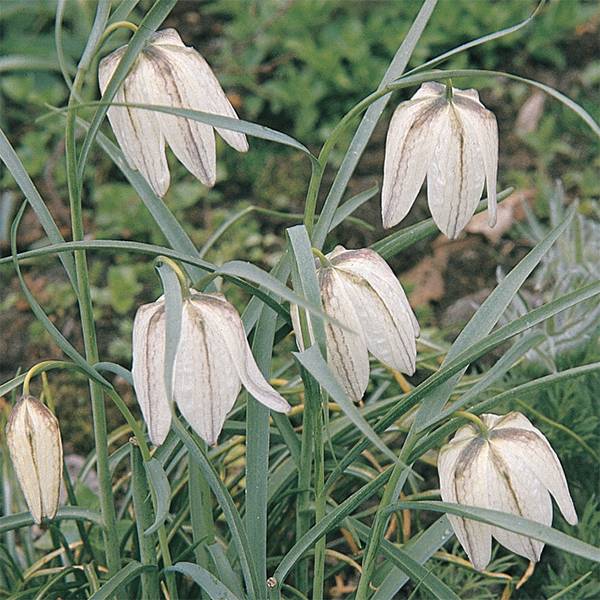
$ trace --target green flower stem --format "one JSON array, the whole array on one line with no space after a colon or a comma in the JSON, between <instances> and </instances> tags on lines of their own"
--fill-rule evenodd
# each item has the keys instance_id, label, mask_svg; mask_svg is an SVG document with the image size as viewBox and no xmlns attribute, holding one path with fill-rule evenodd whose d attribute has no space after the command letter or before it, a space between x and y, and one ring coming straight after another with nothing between
<instances>
[{"instance_id":1,"label":"green flower stem","mask_svg":"<svg viewBox=\"0 0 600 600\"><path fill-rule=\"evenodd\" d=\"M132 477L131 481L133 502L136 518L136 528L139 546L140 560L142 564L157 565L157 557L154 542L154 536L148 536L144 534L145 530L150 527L153 521L152 512L147 499L148 483L143 465L142 455L135 439L131 444L131 459ZM160 597L158 571L148 571L141 574L142 600L153 600Z\"/></svg>"},{"instance_id":2,"label":"green flower stem","mask_svg":"<svg viewBox=\"0 0 600 600\"><path fill-rule=\"evenodd\" d=\"M108 458L108 445L105 409L102 389L99 384L90 380L90 387L95 445L97 454L97 467L99 483L100 506L105 525L103 532L108 571L112 577L120 567L120 553L116 522L116 516ZM86 359L91 365L99 361L88 272L85 250L74 251L78 293L78 299ZM68 111L66 120L65 145L68 189L71 215L72 236L74 241L80 241L84 239L81 193L82 183L77 177L75 130L75 111ZM74 104L83 84L85 71L78 68L69 100L69 107Z\"/></svg>"},{"instance_id":3,"label":"green flower stem","mask_svg":"<svg viewBox=\"0 0 600 600\"><path fill-rule=\"evenodd\" d=\"M98 50L103 44L110 35L115 31L119 29L128 29L134 33L138 31L138 26L128 21L120 21L110 24L103 33L97 45Z\"/></svg>"},{"instance_id":4,"label":"green flower stem","mask_svg":"<svg viewBox=\"0 0 600 600\"><path fill-rule=\"evenodd\" d=\"M299 541L310 528L311 524L311 478L313 451L314 447L312 438L316 430L315 425L314 412L310 398L314 397L314 391L315 383L311 376L301 367L301 374L304 385L305 398L303 415L300 460L298 476L298 492L296 500L296 541ZM309 571L308 560L304 559L297 562L295 578L296 588L308 591Z\"/></svg>"},{"instance_id":5,"label":"green flower stem","mask_svg":"<svg viewBox=\"0 0 600 600\"><path fill-rule=\"evenodd\" d=\"M178 279L181 289L182 297L185 298L189 296L189 280L185 272L177 261L165 256L159 256L154 260L155 267L158 268L164 264L165 264L174 272Z\"/></svg>"},{"instance_id":6,"label":"green flower stem","mask_svg":"<svg viewBox=\"0 0 600 600\"><path fill-rule=\"evenodd\" d=\"M323 427L323 410L327 410L323 406L321 392L315 380L316 392L305 399L311 403L316 403L310 410L314 410L314 427L313 432L314 456L315 523L319 523L326 516L326 496L324 492L324 456ZM323 593L325 573L326 534L315 543L314 553L313 582L313 600L323 600Z\"/></svg>"},{"instance_id":7,"label":"green flower stem","mask_svg":"<svg viewBox=\"0 0 600 600\"><path fill-rule=\"evenodd\" d=\"M465 419L473 423L479 430L484 438L487 438L489 435L489 429L487 425L483 421L480 417L472 413L465 411L460 410L453 412L454 416L460 417Z\"/></svg>"},{"instance_id":8,"label":"green flower stem","mask_svg":"<svg viewBox=\"0 0 600 600\"><path fill-rule=\"evenodd\" d=\"M81 370L78 366L66 361L50 360L38 363L29 369L25 376L23 383L23 396L26 396L30 394L30 382L33 377L46 371L59 368L70 368L76 370Z\"/></svg>"},{"instance_id":9,"label":"green flower stem","mask_svg":"<svg viewBox=\"0 0 600 600\"><path fill-rule=\"evenodd\" d=\"M385 486L381 501L380 501L372 528L362 566L363 570L359 582L355 597L356 600L367 600L380 544L388 524L391 515L386 508L395 502L408 475L406 464L406 459L414 446L417 436L410 431L388 481Z\"/></svg>"}]
</instances>

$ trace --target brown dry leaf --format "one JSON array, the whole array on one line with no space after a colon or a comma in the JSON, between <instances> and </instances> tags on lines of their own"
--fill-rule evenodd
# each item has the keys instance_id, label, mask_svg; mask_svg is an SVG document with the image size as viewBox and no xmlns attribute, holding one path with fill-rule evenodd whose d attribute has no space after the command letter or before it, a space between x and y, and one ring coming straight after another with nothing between
<instances>
[{"instance_id":1,"label":"brown dry leaf","mask_svg":"<svg viewBox=\"0 0 600 600\"><path fill-rule=\"evenodd\" d=\"M536 130L540 119L542 115L546 99L545 93L540 90L534 90L523 104L519 110L515 123L515 132L519 135L531 133Z\"/></svg>"},{"instance_id":2,"label":"brown dry leaf","mask_svg":"<svg viewBox=\"0 0 600 600\"><path fill-rule=\"evenodd\" d=\"M494 244L498 243L501 238L512 226L515 222L520 221L525 218L525 212L522 206L523 202L529 202L534 198L535 190L522 190L513 193L497 206L497 224L492 228L488 226L488 215L487 210L474 216L464 229L469 233L483 234L488 240Z\"/></svg>"}]
</instances>

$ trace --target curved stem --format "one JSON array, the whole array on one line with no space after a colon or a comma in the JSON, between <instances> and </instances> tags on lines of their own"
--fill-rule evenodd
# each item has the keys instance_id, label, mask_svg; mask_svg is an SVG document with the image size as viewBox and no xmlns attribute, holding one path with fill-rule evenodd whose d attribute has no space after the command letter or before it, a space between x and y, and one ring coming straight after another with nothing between
<instances>
[{"instance_id":1,"label":"curved stem","mask_svg":"<svg viewBox=\"0 0 600 600\"><path fill-rule=\"evenodd\" d=\"M109 470L107 429L104 400L101 386L97 382L89 381L95 444L97 455L97 464L101 512L106 526L103 532L107 564L110 575L114 575L120 567L120 553L111 475ZM66 165L73 241L80 241L84 239L84 233L81 194L82 183L77 176L75 129L75 111L67 111L65 134ZM85 251L75 251L75 264L78 290L79 295L78 299L86 359L92 364L98 363L98 352L88 270ZM80 68L76 74L68 105L73 106L84 82L86 71Z\"/></svg>"},{"instance_id":2,"label":"curved stem","mask_svg":"<svg viewBox=\"0 0 600 600\"><path fill-rule=\"evenodd\" d=\"M23 383L23 396L29 396L29 388L31 379L35 376L49 370L60 368L71 368L75 370L81 370L78 366L66 361L53 360L49 360L38 363L29 369L25 376Z\"/></svg>"},{"instance_id":3,"label":"curved stem","mask_svg":"<svg viewBox=\"0 0 600 600\"><path fill-rule=\"evenodd\" d=\"M486 439L489 435L489 428L483 421L480 417L472 413L465 411L460 410L454 412L453 415L459 417L463 418L475 424L481 433L481 435Z\"/></svg>"}]
</instances>

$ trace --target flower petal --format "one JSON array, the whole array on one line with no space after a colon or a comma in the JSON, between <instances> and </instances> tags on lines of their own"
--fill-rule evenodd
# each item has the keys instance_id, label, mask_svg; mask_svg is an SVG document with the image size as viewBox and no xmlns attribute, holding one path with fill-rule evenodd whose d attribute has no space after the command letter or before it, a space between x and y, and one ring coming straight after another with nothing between
<instances>
[{"instance_id":1,"label":"flower petal","mask_svg":"<svg viewBox=\"0 0 600 600\"><path fill-rule=\"evenodd\" d=\"M130 166L139 171L150 184L157 195L161 197L168 191L170 177L165 152L165 141L159 127L158 114L147 110L121 107L110 107L107 114L116 138ZM157 83L148 79L150 74L142 54L112 100L116 103L132 103L145 104L152 103L152 96L149 92ZM104 93L125 49L121 48L102 60L99 67L99 80L100 90Z\"/></svg>"},{"instance_id":2,"label":"flower petal","mask_svg":"<svg viewBox=\"0 0 600 600\"><path fill-rule=\"evenodd\" d=\"M213 321L212 313L206 310L205 303L197 298L201 295L194 294L191 300L185 300L183 309L180 341L176 358L174 373L174 397L181 413L196 432L210 445L216 444L227 415L233 406L241 388L241 383L236 371L236 367L224 341L225 334Z\"/></svg>"},{"instance_id":3,"label":"flower petal","mask_svg":"<svg viewBox=\"0 0 600 600\"><path fill-rule=\"evenodd\" d=\"M487 478L489 455L488 444L479 437L470 441L460 443L460 453L454 451L446 453L441 451L438 466L442 496L444 501L485 508L489 508L487 489ZM476 569L484 570L491 558L491 533L492 529L489 525L468 519L447 515L459 541Z\"/></svg>"},{"instance_id":4,"label":"flower petal","mask_svg":"<svg viewBox=\"0 0 600 600\"><path fill-rule=\"evenodd\" d=\"M162 113L156 113L162 134L176 156L193 175L206 185L213 186L216 180L216 154L213 127L196 121ZM173 59L174 53L171 46L149 46L143 51L144 63L148 65L146 84L151 92L150 104L173 106L177 108L196 108L194 98L198 94L193 75L182 69Z\"/></svg>"},{"instance_id":5,"label":"flower petal","mask_svg":"<svg viewBox=\"0 0 600 600\"><path fill-rule=\"evenodd\" d=\"M452 103L448 103L440 127L439 140L427 173L428 201L432 216L439 229L450 238L455 238L468 222L473 215L482 193L485 179L483 162L477 141L464 126L458 112Z\"/></svg>"},{"instance_id":6,"label":"flower petal","mask_svg":"<svg viewBox=\"0 0 600 600\"><path fill-rule=\"evenodd\" d=\"M288 403L267 381L259 369L249 347L241 319L235 308L223 298L215 295L205 294L198 294L193 297L196 304L200 304L208 322L215 335L219 337L222 345L226 348L233 366L242 384L255 399L269 408L278 412L288 412L291 408ZM224 376L231 376L229 372Z\"/></svg>"},{"instance_id":7,"label":"flower petal","mask_svg":"<svg viewBox=\"0 0 600 600\"><path fill-rule=\"evenodd\" d=\"M392 227L401 221L409 211L423 183L437 144L440 121L440 114L446 102L443 98L429 96L402 103L396 108L389 126L386 142L382 191L382 218L384 228Z\"/></svg>"},{"instance_id":8,"label":"flower petal","mask_svg":"<svg viewBox=\"0 0 600 600\"><path fill-rule=\"evenodd\" d=\"M366 248L357 250L345 250L333 257L331 252L328 256L335 266L367 280L371 287L380 297L393 315L407 314L412 324L414 336L419 337L420 327L401 284L385 260L373 250ZM405 316L401 321L405 323Z\"/></svg>"},{"instance_id":9,"label":"flower petal","mask_svg":"<svg viewBox=\"0 0 600 600\"><path fill-rule=\"evenodd\" d=\"M171 412L166 392L164 377L165 325L164 300L160 300L153 303L141 306L136 314L133 326L133 348L132 374L137 400L148 428L150 440L156 445L162 445L169 431L171 422Z\"/></svg>"},{"instance_id":10,"label":"flower petal","mask_svg":"<svg viewBox=\"0 0 600 600\"><path fill-rule=\"evenodd\" d=\"M347 295L342 275L331 268L319 269L319 279L323 308L325 313L348 328L343 329L329 322L325 323L327 346L328 363L334 374L350 399L356 402L360 401L368 384L370 367L366 342L363 335L361 323L350 299Z\"/></svg>"},{"instance_id":11,"label":"flower petal","mask_svg":"<svg viewBox=\"0 0 600 600\"><path fill-rule=\"evenodd\" d=\"M497 510L513 514L548 525L552 523L552 507L549 494L529 469L518 468L504 452L495 442L490 442L490 467L488 471L488 507ZM510 551L525 557L534 562L538 561L544 546L543 542L504 530L495 526L492 530L493 537Z\"/></svg>"},{"instance_id":12,"label":"flower petal","mask_svg":"<svg viewBox=\"0 0 600 600\"><path fill-rule=\"evenodd\" d=\"M488 202L489 224L492 228L496 223L496 208L498 156L498 131L496 117L480 103L476 90L465 90L461 95L457 93L455 103L468 136L472 136L476 139L483 162L485 171ZM474 96L469 96L467 92L474 92Z\"/></svg>"},{"instance_id":13,"label":"flower petal","mask_svg":"<svg viewBox=\"0 0 600 600\"><path fill-rule=\"evenodd\" d=\"M532 474L553 496L567 522L574 526L577 522L577 516L562 466L558 457L543 434L522 414L514 412L505 416L490 433L496 447L500 448L512 468L523 470L528 469Z\"/></svg>"},{"instance_id":14,"label":"flower petal","mask_svg":"<svg viewBox=\"0 0 600 600\"><path fill-rule=\"evenodd\" d=\"M56 514L59 502L59 494L62 475L62 445L58 421L48 408L38 400L30 396L24 396L13 408L6 429L6 439L14 469L18 479L29 509L36 523L40 524L44 517L52 519Z\"/></svg>"},{"instance_id":15,"label":"flower petal","mask_svg":"<svg viewBox=\"0 0 600 600\"><path fill-rule=\"evenodd\" d=\"M189 47L169 47L168 54L170 62L185 78L190 90L189 97L192 103L189 107L211 113L237 119L238 116L209 65L205 59L194 49ZM219 133L228 144L240 152L246 152L248 148L247 138L243 133L221 128L216 128Z\"/></svg>"}]
</instances>

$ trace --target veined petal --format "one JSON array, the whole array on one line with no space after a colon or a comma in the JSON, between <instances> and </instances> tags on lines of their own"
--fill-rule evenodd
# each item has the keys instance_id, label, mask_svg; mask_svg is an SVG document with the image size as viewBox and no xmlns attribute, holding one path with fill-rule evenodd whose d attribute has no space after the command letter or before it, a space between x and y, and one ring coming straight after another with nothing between
<instances>
[{"instance_id":1,"label":"veined petal","mask_svg":"<svg viewBox=\"0 0 600 600\"><path fill-rule=\"evenodd\" d=\"M345 250L335 256L329 255L328 256L336 268L343 270L365 279L382 300L392 315L398 318L402 315L401 322L405 323L407 314L412 325L414 337L419 337L420 327L401 284L385 260L373 250L366 248L357 250Z\"/></svg>"},{"instance_id":2,"label":"veined petal","mask_svg":"<svg viewBox=\"0 0 600 600\"><path fill-rule=\"evenodd\" d=\"M193 297L196 304L201 306L206 318L215 335L219 337L219 342L227 351L234 368L242 384L253 397L267 407L278 412L288 412L291 408L288 403L267 381L259 369L253 356L247 341L242 321L235 308L223 298L208 294L198 294ZM225 376L232 376L227 372Z\"/></svg>"},{"instance_id":3,"label":"veined petal","mask_svg":"<svg viewBox=\"0 0 600 600\"><path fill-rule=\"evenodd\" d=\"M131 167L141 172L158 196L162 197L168 189L170 178L165 152L165 140L160 130L157 113L146 110L122 107L110 107L107 114L114 133ZM148 104L153 103L151 91L155 83L148 80L147 63L142 53L114 97L114 103ZM123 48L116 51L101 61L99 68L99 82L100 88L103 94L124 52Z\"/></svg>"},{"instance_id":4,"label":"veined petal","mask_svg":"<svg viewBox=\"0 0 600 600\"><path fill-rule=\"evenodd\" d=\"M496 118L492 112L488 110L479 102L477 93L473 90L466 90L462 93L455 96L455 105L458 111L467 135L476 139L483 162L485 171L488 202L489 224L491 228L496 224L496 208L498 156L498 131ZM474 92L475 96L468 96L466 92Z\"/></svg>"},{"instance_id":5,"label":"veined petal","mask_svg":"<svg viewBox=\"0 0 600 600\"><path fill-rule=\"evenodd\" d=\"M168 47L168 54L169 60L180 76L190 88L189 100L193 103L188 107L207 112L237 119L238 116L209 65L206 61L195 49L188 47ZM247 152L248 144L245 134L222 128L216 128L219 133L231 147L241 152Z\"/></svg>"},{"instance_id":6,"label":"veined petal","mask_svg":"<svg viewBox=\"0 0 600 600\"><path fill-rule=\"evenodd\" d=\"M132 371L135 393L145 421L147 425L150 439L154 445L162 445L169 431L171 422L171 411L166 393L164 377L165 325L164 300L160 300L154 303L141 306L136 314L133 326L133 350Z\"/></svg>"},{"instance_id":7,"label":"veined petal","mask_svg":"<svg viewBox=\"0 0 600 600\"><path fill-rule=\"evenodd\" d=\"M353 299L355 310L360 322L368 350L380 361L396 370L412 375L415 371L416 347L414 332L409 316L403 308L399 314L394 314L373 288L368 281L363 278L340 270L348 297Z\"/></svg>"},{"instance_id":8,"label":"veined petal","mask_svg":"<svg viewBox=\"0 0 600 600\"><path fill-rule=\"evenodd\" d=\"M490 467L488 471L488 507L500 511L514 514L547 525L551 525L552 519L552 506L549 494L529 469L521 469L509 462L510 457L505 455L503 451L495 442L490 442ZM534 562L538 562L544 546L543 542L499 528L493 526L492 531L493 537L510 551L525 557Z\"/></svg>"},{"instance_id":9,"label":"veined petal","mask_svg":"<svg viewBox=\"0 0 600 600\"><path fill-rule=\"evenodd\" d=\"M216 155L214 134L211 126L192 120L157 112L157 117L161 132L176 156L193 175L206 185L213 186L216 179ZM172 60L173 53L170 46L149 46L143 51L144 61L148 66L146 82L151 95L151 104L172 106L178 108L194 108L194 98L197 92L193 82L186 71L182 71Z\"/></svg>"},{"instance_id":10,"label":"veined petal","mask_svg":"<svg viewBox=\"0 0 600 600\"><path fill-rule=\"evenodd\" d=\"M438 142L441 114L444 109L445 99L434 96L427 96L400 104L394 112L388 131L386 143L382 192L382 218L384 227L389 228L400 222L407 214L415 200L424 180Z\"/></svg>"},{"instance_id":11,"label":"veined petal","mask_svg":"<svg viewBox=\"0 0 600 600\"><path fill-rule=\"evenodd\" d=\"M191 299L185 301L182 315L181 334L174 368L174 397L181 413L196 432L210 445L215 445L227 415L233 406L241 388L241 383L236 371L236 367L223 341L224 333L212 320L212 314L205 310L205 303L198 299L204 295L194 294Z\"/></svg>"},{"instance_id":12,"label":"veined petal","mask_svg":"<svg viewBox=\"0 0 600 600\"><path fill-rule=\"evenodd\" d=\"M334 374L350 399L356 402L360 401L368 384L370 370L367 346L359 318L353 306L353 302L347 295L342 275L336 272L334 268L319 269L319 280L324 311L331 317L346 326L349 330L341 328L329 322L325 323L328 363Z\"/></svg>"},{"instance_id":13,"label":"veined petal","mask_svg":"<svg viewBox=\"0 0 600 600\"><path fill-rule=\"evenodd\" d=\"M442 455L442 466L438 468L441 479L444 472L444 482L441 487L443 500L473 506L485 508L490 508L487 490L487 478L489 458L489 446L482 438L477 438L465 443L457 457L450 456L454 463L451 469L447 469ZM476 569L481 570L485 569L491 558L491 533L492 529L489 525L471 520L448 515L451 524L459 541ZM450 479L448 474L453 475Z\"/></svg>"},{"instance_id":14,"label":"veined petal","mask_svg":"<svg viewBox=\"0 0 600 600\"><path fill-rule=\"evenodd\" d=\"M58 420L41 402L30 396L24 396L14 407L9 418L6 431L6 439L13 465L29 509L36 523L40 524L44 517L54 518L58 509L60 485L62 477L62 445Z\"/></svg>"},{"instance_id":15,"label":"veined petal","mask_svg":"<svg viewBox=\"0 0 600 600\"><path fill-rule=\"evenodd\" d=\"M432 216L439 229L450 238L455 238L468 222L473 215L482 193L485 179L483 162L477 141L464 126L458 112L452 103L447 103L441 123L438 143L435 149L427 174L428 201Z\"/></svg>"},{"instance_id":16,"label":"veined petal","mask_svg":"<svg viewBox=\"0 0 600 600\"><path fill-rule=\"evenodd\" d=\"M514 412L507 415L497 423L491 434L495 447L499 448L506 460L514 470L521 470L528 469L544 488L548 490L555 500L568 523L575 525L578 520L562 466L558 457L543 434L522 414Z\"/></svg>"}]
</instances>

